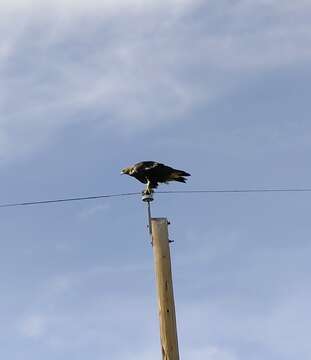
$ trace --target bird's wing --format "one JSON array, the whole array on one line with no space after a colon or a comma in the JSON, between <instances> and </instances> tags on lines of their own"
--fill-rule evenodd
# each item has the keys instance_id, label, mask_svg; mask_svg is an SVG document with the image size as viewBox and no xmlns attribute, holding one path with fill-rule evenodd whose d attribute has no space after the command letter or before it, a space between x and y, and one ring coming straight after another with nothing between
<instances>
[{"instance_id":1,"label":"bird's wing","mask_svg":"<svg viewBox=\"0 0 311 360\"><path fill-rule=\"evenodd\" d=\"M153 169L159 166L163 166L164 165L153 161L144 161L139 163L138 163L134 165L135 170L136 172L143 171L148 171Z\"/></svg>"}]
</instances>

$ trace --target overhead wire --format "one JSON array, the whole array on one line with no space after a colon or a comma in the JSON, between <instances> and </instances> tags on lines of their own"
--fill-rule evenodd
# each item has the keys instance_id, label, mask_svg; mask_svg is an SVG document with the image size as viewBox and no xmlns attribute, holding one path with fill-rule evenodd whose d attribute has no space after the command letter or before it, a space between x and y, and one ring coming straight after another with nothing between
<instances>
[{"instance_id":1,"label":"overhead wire","mask_svg":"<svg viewBox=\"0 0 311 360\"><path fill-rule=\"evenodd\" d=\"M264 189L257 188L252 189L218 189L196 190L156 191L155 194L209 194L216 193L214 194L225 193L265 193L296 192L311 192L311 188L262 188ZM91 200L106 198L121 197L125 197L137 195L141 195L141 192L132 192L128 193L109 194L90 196L78 197L74 197L54 199L34 201L23 202L9 203L0 203L0 208L17 207L22 206L41 205L48 204L69 202Z\"/></svg>"},{"instance_id":2,"label":"overhead wire","mask_svg":"<svg viewBox=\"0 0 311 360\"><path fill-rule=\"evenodd\" d=\"M221 189L199 190L192 190L162 191L158 191L155 193L162 194L187 194L187 193L191 194L200 193L254 193L275 192L311 192L311 188L286 188L276 189L278 188L264 189L255 188L253 189Z\"/></svg>"},{"instance_id":3,"label":"overhead wire","mask_svg":"<svg viewBox=\"0 0 311 360\"><path fill-rule=\"evenodd\" d=\"M115 194L99 195L82 197L66 198L56 199L37 201L22 202L16 203L6 203L0 204L0 208L11 207L23 206L38 205L56 203L65 202L82 201L87 200L91 200L105 198L120 197L127 196L131 196L141 194L140 192L133 192L131 193L123 193Z\"/></svg>"}]
</instances>

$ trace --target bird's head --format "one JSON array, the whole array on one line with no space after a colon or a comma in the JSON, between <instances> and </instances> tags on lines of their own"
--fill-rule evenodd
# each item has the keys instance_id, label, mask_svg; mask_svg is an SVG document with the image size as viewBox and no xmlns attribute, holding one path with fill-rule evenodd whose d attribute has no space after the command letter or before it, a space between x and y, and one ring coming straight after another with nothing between
<instances>
[{"instance_id":1,"label":"bird's head","mask_svg":"<svg viewBox=\"0 0 311 360\"><path fill-rule=\"evenodd\" d=\"M123 168L121 171L122 176L124 174L130 175L132 168L130 167L126 167L128 168Z\"/></svg>"}]
</instances>

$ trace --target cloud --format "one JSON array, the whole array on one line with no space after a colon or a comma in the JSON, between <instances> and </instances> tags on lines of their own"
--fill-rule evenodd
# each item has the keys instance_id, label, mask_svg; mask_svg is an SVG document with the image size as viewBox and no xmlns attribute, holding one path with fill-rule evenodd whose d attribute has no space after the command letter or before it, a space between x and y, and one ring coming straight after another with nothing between
<instances>
[{"instance_id":1,"label":"cloud","mask_svg":"<svg viewBox=\"0 0 311 360\"><path fill-rule=\"evenodd\" d=\"M154 51L166 51L159 44L155 44L155 31L159 20L160 13L150 14L148 2L132 1L104 3L109 9L122 12L117 17L104 11L97 15L102 10L92 7L100 2L79 2L73 6L71 1L63 4L45 2L45 6L51 6L48 12L41 5L36 12L32 13L27 2L13 2L16 8L15 16L8 22L4 21L1 37L6 41L1 49L2 59L2 72L1 81L3 85L0 127L0 158L26 154L41 146L63 127L81 121L87 122L97 120L111 126L123 124L125 128L150 126L147 121L152 123L166 114L178 112L180 102L183 91L179 89L172 76L166 77L168 71L163 72L163 60L158 65L151 59ZM180 6L184 6L186 2L171 1L167 14L172 16ZM163 8L163 3L149 2L156 9ZM126 10L126 8L135 4L139 5L139 9ZM83 111L87 112L87 116L82 116ZM89 11L84 11L85 3ZM153 50L153 43L158 48ZM174 17L167 22L175 21ZM147 112L149 119L145 120ZM145 51L150 53L147 57Z\"/></svg>"},{"instance_id":2,"label":"cloud","mask_svg":"<svg viewBox=\"0 0 311 360\"><path fill-rule=\"evenodd\" d=\"M136 11L140 9L152 9L165 6L168 7L175 7L177 8L189 5L194 1L186 0L170 0L166 1L162 0L120 0L116 2L112 0L107 0L103 1L97 0L91 0L87 3L82 0L18 0L6 1L4 0L0 6L2 10L11 11L24 11L33 12L35 8L42 10L52 7L58 9L61 11L70 10L71 13L76 13L88 11L90 12L107 11L127 9L127 10L132 9Z\"/></svg>"},{"instance_id":3,"label":"cloud","mask_svg":"<svg viewBox=\"0 0 311 360\"><path fill-rule=\"evenodd\" d=\"M4 161L17 156L25 156L53 139L64 127L79 123L93 123L125 134L146 131L168 122L185 120L199 104L205 106L261 72L287 66L301 66L311 59L309 18L311 13L311 6L307 2L293 3L286 1L260 1L214 2L172 0L167 2L131 0L117 1L61 1L25 1L6 2L1 5L2 13L0 57L1 61L0 144L0 160Z\"/></svg>"}]
</instances>

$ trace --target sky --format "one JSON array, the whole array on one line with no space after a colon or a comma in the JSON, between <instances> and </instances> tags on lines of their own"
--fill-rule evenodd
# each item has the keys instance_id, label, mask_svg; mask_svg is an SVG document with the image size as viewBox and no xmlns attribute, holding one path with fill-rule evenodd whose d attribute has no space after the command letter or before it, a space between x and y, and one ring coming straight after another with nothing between
<instances>
[{"instance_id":1,"label":"sky","mask_svg":"<svg viewBox=\"0 0 311 360\"><path fill-rule=\"evenodd\" d=\"M143 191L142 184L119 173L121 168L142 160L155 160L192 173L189 183L164 185L159 190L241 189L258 188L310 188L311 125L310 121L311 1L267 0L165 0L87 0L3 0L0 5L0 203ZM152 250L148 235L145 203L136 196L39 206L0 208L1 247L0 264L0 358L13 360L85 360L155 360L161 357ZM153 216L170 219L171 251L180 354L183 360L286 360L311 358L310 274L311 236L309 193L264 193L258 194L157 194L152 205Z\"/></svg>"}]
</instances>

